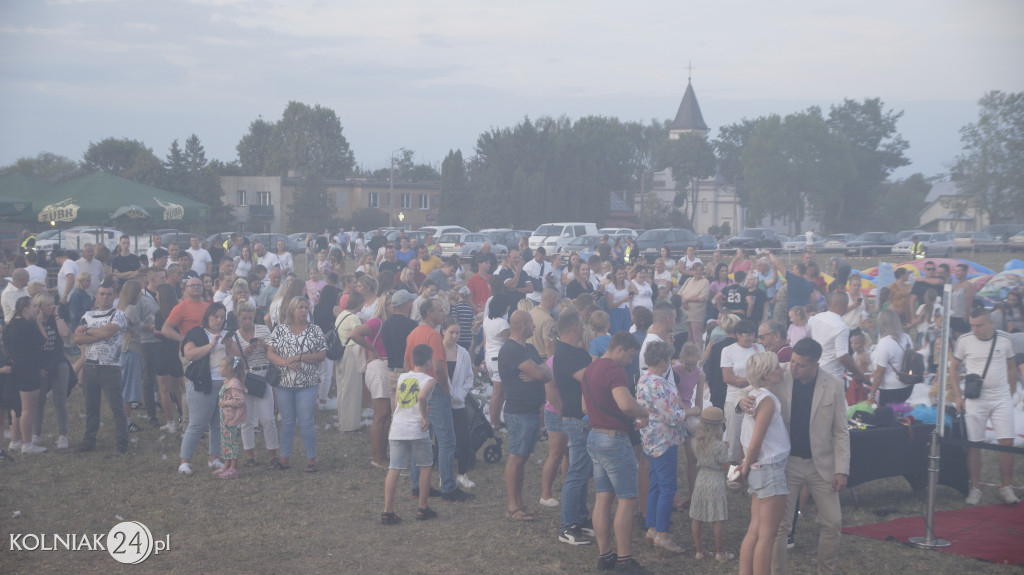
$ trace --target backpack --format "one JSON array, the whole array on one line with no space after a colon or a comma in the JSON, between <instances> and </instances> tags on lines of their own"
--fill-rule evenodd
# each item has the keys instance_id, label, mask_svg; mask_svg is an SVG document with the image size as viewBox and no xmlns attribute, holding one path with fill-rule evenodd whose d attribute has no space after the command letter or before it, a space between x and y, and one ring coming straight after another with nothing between
<instances>
[{"instance_id":1,"label":"backpack","mask_svg":"<svg viewBox=\"0 0 1024 575\"><path fill-rule=\"evenodd\" d=\"M912 348L912 345L908 343L906 347L903 359L900 368L896 370L899 381L906 385L915 385L924 381L925 365L924 356Z\"/></svg>"}]
</instances>

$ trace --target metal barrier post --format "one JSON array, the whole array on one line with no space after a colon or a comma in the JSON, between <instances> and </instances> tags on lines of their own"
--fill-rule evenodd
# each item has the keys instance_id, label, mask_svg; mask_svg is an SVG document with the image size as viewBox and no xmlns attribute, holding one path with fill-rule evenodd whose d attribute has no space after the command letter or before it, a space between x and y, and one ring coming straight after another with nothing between
<instances>
[{"instance_id":1,"label":"metal barrier post","mask_svg":"<svg viewBox=\"0 0 1024 575\"><path fill-rule=\"evenodd\" d=\"M944 436L944 430L949 339L949 331L952 288L951 284L945 284L943 292L943 317L941 335L942 344L940 353L939 382L936 425L932 433L929 457L926 516L925 520L926 532L924 537L915 537L909 538L909 543L917 548L930 549L948 547L952 544L948 541L936 538L934 534L934 517L936 497L936 492L940 467L940 438Z\"/></svg>"}]
</instances>

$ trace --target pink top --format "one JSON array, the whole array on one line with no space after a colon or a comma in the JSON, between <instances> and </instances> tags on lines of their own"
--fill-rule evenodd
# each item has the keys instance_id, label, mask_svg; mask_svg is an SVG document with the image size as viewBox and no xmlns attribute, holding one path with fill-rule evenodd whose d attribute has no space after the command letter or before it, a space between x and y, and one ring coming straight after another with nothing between
<instances>
[{"instance_id":1,"label":"pink top","mask_svg":"<svg viewBox=\"0 0 1024 575\"><path fill-rule=\"evenodd\" d=\"M245 398L245 390L240 381L236 378L231 378L224 383L220 393L220 406L224 425L229 427L238 426L245 422L247 417Z\"/></svg>"},{"instance_id":2,"label":"pink top","mask_svg":"<svg viewBox=\"0 0 1024 575\"><path fill-rule=\"evenodd\" d=\"M309 280L305 283L307 296L313 306L315 306L318 302L320 293L326 284L326 282L322 280L318 281Z\"/></svg>"},{"instance_id":3,"label":"pink top","mask_svg":"<svg viewBox=\"0 0 1024 575\"><path fill-rule=\"evenodd\" d=\"M806 324L803 326L798 326L795 324L790 324L787 333L787 337L789 341L789 345L792 346L802 339L811 337L810 325Z\"/></svg>"},{"instance_id":4,"label":"pink top","mask_svg":"<svg viewBox=\"0 0 1024 575\"><path fill-rule=\"evenodd\" d=\"M367 321L365 325L369 326L372 334L366 338L373 346L376 352L380 358L386 358L387 354L383 339L380 335L380 331L383 323L380 318L374 318Z\"/></svg>"},{"instance_id":5,"label":"pink top","mask_svg":"<svg viewBox=\"0 0 1024 575\"><path fill-rule=\"evenodd\" d=\"M692 373L688 374L684 373L681 366L675 366L673 369L676 381L679 401L685 410L693 406L693 400L694 392L699 382L701 371L699 367Z\"/></svg>"}]
</instances>

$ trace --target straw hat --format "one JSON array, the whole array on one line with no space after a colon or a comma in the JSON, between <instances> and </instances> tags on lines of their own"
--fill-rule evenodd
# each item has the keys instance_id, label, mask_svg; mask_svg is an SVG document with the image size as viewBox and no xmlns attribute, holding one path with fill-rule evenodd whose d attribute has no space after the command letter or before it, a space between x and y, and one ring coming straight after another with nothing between
<instances>
[{"instance_id":1,"label":"straw hat","mask_svg":"<svg viewBox=\"0 0 1024 575\"><path fill-rule=\"evenodd\" d=\"M722 424L724 421L724 415L722 409L712 406L703 409L700 418L702 422L710 424Z\"/></svg>"}]
</instances>

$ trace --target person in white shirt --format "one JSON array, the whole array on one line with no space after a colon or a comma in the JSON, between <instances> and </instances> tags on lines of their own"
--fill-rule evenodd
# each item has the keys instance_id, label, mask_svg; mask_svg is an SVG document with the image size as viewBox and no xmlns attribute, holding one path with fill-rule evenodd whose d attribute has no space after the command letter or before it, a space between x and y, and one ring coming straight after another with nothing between
<instances>
[{"instance_id":1,"label":"person in white shirt","mask_svg":"<svg viewBox=\"0 0 1024 575\"><path fill-rule=\"evenodd\" d=\"M147 250L147 260L152 263L153 261L153 253L158 249L162 249L162 236L158 234L152 235L151 246Z\"/></svg>"},{"instance_id":2,"label":"person in white shirt","mask_svg":"<svg viewBox=\"0 0 1024 575\"><path fill-rule=\"evenodd\" d=\"M704 263L696 254L696 249L692 246L688 246L684 257L680 258L677 263L679 273L682 276L679 280L679 284L681 285L685 279L692 275L691 271L694 265Z\"/></svg>"},{"instance_id":3,"label":"person in white shirt","mask_svg":"<svg viewBox=\"0 0 1024 575\"><path fill-rule=\"evenodd\" d=\"M190 248L186 250L192 258L191 270L196 272L200 276L206 273L209 267L212 263L212 258L208 251L204 249L200 246L200 239L196 236L190 237Z\"/></svg>"},{"instance_id":4,"label":"person in white shirt","mask_svg":"<svg viewBox=\"0 0 1024 575\"><path fill-rule=\"evenodd\" d=\"M280 261L277 255L267 251L264 245L260 242L256 242L253 247L256 258L256 265L263 265L265 269L269 271L271 269L275 266L280 266ZM265 283L269 283L269 278L265 276Z\"/></svg>"},{"instance_id":5,"label":"person in white shirt","mask_svg":"<svg viewBox=\"0 0 1024 575\"><path fill-rule=\"evenodd\" d=\"M552 274L552 266L545 261L546 252L543 247L538 247L534 252L534 257L523 265L521 273L527 274L532 280L534 291L526 294L526 298L533 302L535 305L539 305L545 280L550 281Z\"/></svg>"},{"instance_id":6,"label":"person in white shirt","mask_svg":"<svg viewBox=\"0 0 1024 575\"><path fill-rule=\"evenodd\" d=\"M829 310L815 315L807 323L811 331L811 337L822 346L822 354L820 360L820 368L842 380L845 370L853 374L854 379L863 383L867 381L851 357L849 343L850 329L842 317L847 311L849 299L845 292L833 292L829 299Z\"/></svg>"},{"instance_id":7,"label":"person in white shirt","mask_svg":"<svg viewBox=\"0 0 1024 575\"><path fill-rule=\"evenodd\" d=\"M898 379L898 372L902 365L907 348L912 345L911 337L904 332L898 314L892 309L879 311L876 321L879 339L871 355L871 363L876 367L872 377L872 385L868 399L877 400L878 404L883 405L906 402L913 390L913 385L905 385Z\"/></svg>"},{"instance_id":8,"label":"person in white shirt","mask_svg":"<svg viewBox=\"0 0 1024 575\"><path fill-rule=\"evenodd\" d=\"M91 282L90 287L85 291L94 299L99 285L101 285L105 277L105 271L102 263L94 258L95 252L94 244L87 243L82 246L81 258L76 262L79 268L80 272L88 272L91 276Z\"/></svg>"},{"instance_id":9,"label":"person in white shirt","mask_svg":"<svg viewBox=\"0 0 1024 575\"><path fill-rule=\"evenodd\" d=\"M55 249L52 255L53 259L61 266L57 278L57 294L60 304L67 305L69 297L75 286L75 279L79 273L79 269L75 261L70 259L67 253L62 249Z\"/></svg>"},{"instance_id":10,"label":"person in white shirt","mask_svg":"<svg viewBox=\"0 0 1024 575\"><path fill-rule=\"evenodd\" d=\"M28 264L24 269L29 273L29 283L34 283L39 282L45 284L47 273L45 269L37 265L38 259L38 255L34 250L28 252L26 255L26 261Z\"/></svg>"},{"instance_id":11,"label":"person in white shirt","mask_svg":"<svg viewBox=\"0 0 1024 575\"><path fill-rule=\"evenodd\" d=\"M859 330L863 322L869 318L866 308L866 302L863 296L861 279L858 274L853 274L848 278L847 291L848 298L847 311L843 315L843 319L852 332Z\"/></svg>"},{"instance_id":12,"label":"person in white shirt","mask_svg":"<svg viewBox=\"0 0 1024 575\"><path fill-rule=\"evenodd\" d=\"M666 268L665 260L659 257L655 262L654 272L652 278L653 283L658 287L658 296L661 301L670 298L673 286L673 276L671 271Z\"/></svg>"},{"instance_id":13,"label":"person in white shirt","mask_svg":"<svg viewBox=\"0 0 1024 575\"><path fill-rule=\"evenodd\" d=\"M1018 368L1011 340L1005 333L996 331L989 312L982 308L973 308L969 314L970 333L964 334L958 339L950 364L950 381L959 412L965 413L967 441L984 441L987 421L991 421L998 444L1012 447L1016 433L1012 395L1018 379ZM968 465L971 487L966 503L970 505L979 504L982 494L980 489L981 449L970 447L968 451ZM1018 503L1018 499L1011 486L1013 471L1013 453L1005 452L999 454L1001 478L1000 496L1006 504ZM965 398L959 384L961 365L967 373L982 377L981 395L976 398Z\"/></svg>"},{"instance_id":14,"label":"person in white shirt","mask_svg":"<svg viewBox=\"0 0 1024 575\"><path fill-rule=\"evenodd\" d=\"M12 273L11 280L0 295L0 306L2 306L5 321L8 322L14 317L16 302L22 297L29 297L27 286L29 282L29 273L23 268L18 268Z\"/></svg>"},{"instance_id":15,"label":"person in white shirt","mask_svg":"<svg viewBox=\"0 0 1024 575\"><path fill-rule=\"evenodd\" d=\"M648 329L646 336L641 346L641 352L638 357L640 373L647 372L648 367L643 353L651 342L666 341L673 335L677 319L675 308L668 302L660 302L654 306L652 324ZM675 376L671 367L666 374L661 374L671 385L676 385Z\"/></svg>"},{"instance_id":16,"label":"person in white shirt","mask_svg":"<svg viewBox=\"0 0 1024 575\"><path fill-rule=\"evenodd\" d=\"M284 276L294 271L294 260L292 255L286 248L285 242L279 239L276 246L276 255L279 261ZM268 273L272 266L271 267L267 267Z\"/></svg>"},{"instance_id":17,"label":"person in white shirt","mask_svg":"<svg viewBox=\"0 0 1024 575\"><path fill-rule=\"evenodd\" d=\"M764 348L755 341L758 326L750 320L743 320L737 323L734 331L737 342L725 347L722 351L720 363L722 374L722 379L728 386L724 409L730 460L733 464L738 464L742 458L740 436L741 416L736 413L735 406L740 399L745 396L749 385L746 375L747 360L756 353L763 352Z\"/></svg>"}]
</instances>

